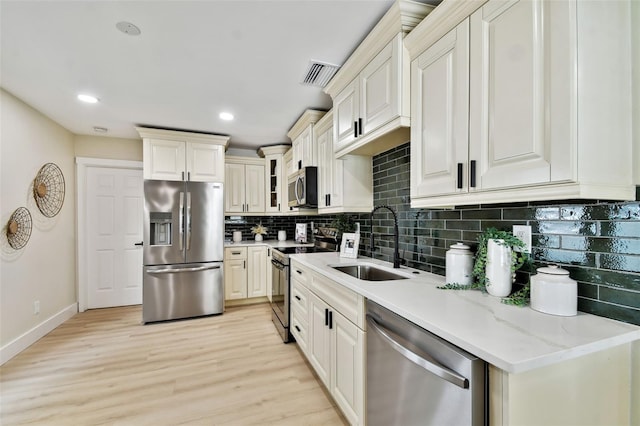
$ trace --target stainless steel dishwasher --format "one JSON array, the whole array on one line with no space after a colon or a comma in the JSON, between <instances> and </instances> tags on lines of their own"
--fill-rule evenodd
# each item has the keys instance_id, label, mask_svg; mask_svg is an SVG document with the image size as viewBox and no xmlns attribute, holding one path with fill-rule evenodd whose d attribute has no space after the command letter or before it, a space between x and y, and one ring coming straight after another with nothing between
<instances>
[{"instance_id":1,"label":"stainless steel dishwasher","mask_svg":"<svg viewBox=\"0 0 640 426\"><path fill-rule=\"evenodd\" d=\"M487 395L486 387L487 367L485 362L373 302L367 300L367 426L452 425L487 425Z\"/></svg>"}]
</instances>

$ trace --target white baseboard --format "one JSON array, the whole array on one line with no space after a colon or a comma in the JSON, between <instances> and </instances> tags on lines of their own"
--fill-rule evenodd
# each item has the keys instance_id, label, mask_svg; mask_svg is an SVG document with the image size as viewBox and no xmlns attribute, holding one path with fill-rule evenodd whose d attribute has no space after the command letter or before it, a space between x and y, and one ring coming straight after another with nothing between
<instances>
[{"instance_id":1,"label":"white baseboard","mask_svg":"<svg viewBox=\"0 0 640 426\"><path fill-rule=\"evenodd\" d=\"M78 303L70 305L31 329L7 344L0 349L0 365L2 365L24 350L63 323L75 315L78 311Z\"/></svg>"}]
</instances>

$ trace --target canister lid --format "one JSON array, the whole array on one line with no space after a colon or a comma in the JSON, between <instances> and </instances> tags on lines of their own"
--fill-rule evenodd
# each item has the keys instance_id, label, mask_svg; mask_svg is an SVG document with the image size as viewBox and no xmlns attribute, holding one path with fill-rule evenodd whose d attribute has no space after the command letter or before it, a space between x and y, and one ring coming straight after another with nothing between
<instances>
[{"instance_id":1,"label":"canister lid","mask_svg":"<svg viewBox=\"0 0 640 426\"><path fill-rule=\"evenodd\" d=\"M569 271L566 270L561 268L556 265L551 265L547 267L542 267L537 269L537 272L540 273L554 275L569 275Z\"/></svg>"},{"instance_id":2,"label":"canister lid","mask_svg":"<svg viewBox=\"0 0 640 426\"><path fill-rule=\"evenodd\" d=\"M464 244L460 242L457 243L450 246L451 249L464 250L469 250L470 248L469 246Z\"/></svg>"}]
</instances>

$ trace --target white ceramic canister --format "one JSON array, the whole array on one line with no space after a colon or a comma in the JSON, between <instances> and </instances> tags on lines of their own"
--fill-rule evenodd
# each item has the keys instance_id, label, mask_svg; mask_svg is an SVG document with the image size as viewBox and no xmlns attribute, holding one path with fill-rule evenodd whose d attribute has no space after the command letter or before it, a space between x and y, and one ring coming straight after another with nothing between
<instances>
[{"instance_id":1,"label":"white ceramic canister","mask_svg":"<svg viewBox=\"0 0 640 426\"><path fill-rule=\"evenodd\" d=\"M569 272L566 270L554 265L553 266L538 268L536 275L532 275L530 279L531 282L530 303L531 308L537 311L554 315L565 316L573 316L577 315L577 282L569 277Z\"/></svg>"},{"instance_id":2,"label":"white ceramic canister","mask_svg":"<svg viewBox=\"0 0 640 426\"><path fill-rule=\"evenodd\" d=\"M233 231L233 241L236 242L241 242L242 240L242 231Z\"/></svg>"},{"instance_id":3,"label":"white ceramic canister","mask_svg":"<svg viewBox=\"0 0 640 426\"><path fill-rule=\"evenodd\" d=\"M454 283L467 286L472 284L473 259L473 255L470 250L470 247L462 243L457 243L450 246L450 248L446 253L446 283L450 284Z\"/></svg>"},{"instance_id":4,"label":"white ceramic canister","mask_svg":"<svg viewBox=\"0 0 640 426\"><path fill-rule=\"evenodd\" d=\"M509 295L512 289L511 254L511 248L504 244L504 240L498 239L489 239L487 247L486 272L487 285L486 288L488 293L494 296L505 297Z\"/></svg>"},{"instance_id":5,"label":"white ceramic canister","mask_svg":"<svg viewBox=\"0 0 640 426\"><path fill-rule=\"evenodd\" d=\"M279 230L278 233L278 241L285 241L287 237L286 236L286 231L284 230Z\"/></svg>"}]
</instances>

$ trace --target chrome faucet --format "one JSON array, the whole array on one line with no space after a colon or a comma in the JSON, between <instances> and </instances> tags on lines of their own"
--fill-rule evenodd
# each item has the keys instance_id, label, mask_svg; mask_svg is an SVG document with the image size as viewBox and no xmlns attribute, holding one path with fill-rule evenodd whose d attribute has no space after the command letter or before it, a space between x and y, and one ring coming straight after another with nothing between
<instances>
[{"instance_id":1,"label":"chrome faucet","mask_svg":"<svg viewBox=\"0 0 640 426\"><path fill-rule=\"evenodd\" d=\"M391 212L393 216L394 222L394 253L393 268L399 268L401 263L399 252L399 238L398 221L397 216L394 210L390 207L386 205L376 206L372 211L370 216L371 222L370 247L371 252L371 256L373 259L374 243L373 220L374 213L379 209L385 208ZM386 236L390 234L382 234Z\"/></svg>"}]
</instances>

